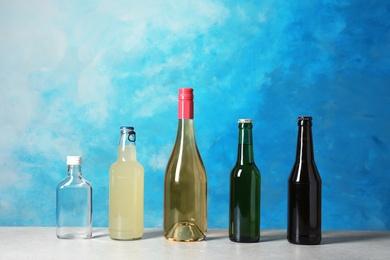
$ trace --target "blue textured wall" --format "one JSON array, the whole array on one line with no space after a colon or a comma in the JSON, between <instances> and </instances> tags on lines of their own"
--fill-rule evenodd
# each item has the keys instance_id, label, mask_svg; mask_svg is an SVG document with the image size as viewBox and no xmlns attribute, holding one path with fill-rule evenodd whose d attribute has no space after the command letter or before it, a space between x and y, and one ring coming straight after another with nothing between
<instances>
[{"instance_id":1,"label":"blue textured wall","mask_svg":"<svg viewBox=\"0 0 390 260\"><path fill-rule=\"evenodd\" d=\"M107 226L108 196L108 167L115 161L119 126L129 124L135 126L138 137L138 158L145 168L145 227L162 227L163 180L165 168L174 142L177 124L177 88L192 86L195 90L195 125L198 144L208 175L209 228L227 227L228 211L229 173L236 160L238 118L252 118L254 122L255 157L262 174L262 228L286 228L286 185L295 156L297 132L296 117L303 114L314 116L313 128L316 162L323 180L323 229L390 229L390 169L389 165L390 125L390 4L388 0L258 1L215 0L163 1L95 1L25 0L27 1L0 1L0 166L0 225L55 225L55 187L66 174L66 155L82 154L84 158L83 172L94 188L94 226Z\"/></svg>"}]
</instances>

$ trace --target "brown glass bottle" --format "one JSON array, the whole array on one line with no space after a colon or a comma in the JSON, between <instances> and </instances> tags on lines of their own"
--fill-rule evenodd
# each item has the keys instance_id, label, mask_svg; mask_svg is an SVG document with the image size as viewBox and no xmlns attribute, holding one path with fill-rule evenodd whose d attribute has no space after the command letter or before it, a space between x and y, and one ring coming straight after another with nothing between
<instances>
[{"instance_id":1,"label":"brown glass bottle","mask_svg":"<svg viewBox=\"0 0 390 260\"><path fill-rule=\"evenodd\" d=\"M312 117L308 116L300 116L298 119L298 127L299 125L296 158L288 183L288 217L287 238L289 242L294 244L311 245L319 244L321 241L321 204L322 182L315 163L311 128L312 124Z\"/></svg>"}]
</instances>

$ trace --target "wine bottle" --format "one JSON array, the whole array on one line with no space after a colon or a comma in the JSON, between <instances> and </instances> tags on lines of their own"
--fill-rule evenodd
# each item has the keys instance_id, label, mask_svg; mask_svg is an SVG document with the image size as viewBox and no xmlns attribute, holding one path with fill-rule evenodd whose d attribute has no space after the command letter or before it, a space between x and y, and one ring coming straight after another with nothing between
<instances>
[{"instance_id":1,"label":"wine bottle","mask_svg":"<svg viewBox=\"0 0 390 260\"><path fill-rule=\"evenodd\" d=\"M288 217L287 238L289 242L295 244L312 245L321 243L321 210L322 182L314 159L314 155L312 135L312 117L308 116L299 116L298 123L299 128L295 163L291 172L288 183Z\"/></svg>"},{"instance_id":2,"label":"wine bottle","mask_svg":"<svg viewBox=\"0 0 390 260\"><path fill-rule=\"evenodd\" d=\"M260 172L254 161L252 130L252 119L241 119L238 121L239 135L238 146L237 161L230 174L230 199L229 222L229 237L231 241L238 242L258 242L260 238L260 193L261 177Z\"/></svg>"},{"instance_id":3,"label":"wine bottle","mask_svg":"<svg viewBox=\"0 0 390 260\"><path fill-rule=\"evenodd\" d=\"M167 240L174 241L201 241L205 239L207 231L207 181L205 168L196 144L194 128L194 114L193 89L189 88L179 88L178 107L178 126L176 139L173 150L166 168L164 184L164 235Z\"/></svg>"},{"instance_id":4,"label":"wine bottle","mask_svg":"<svg viewBox=\"0 0 390 260\"><path fill-rule=\"evenodd\" d=\"M136 148L135 144L136 138L136 134L133 127L123 126L120 129L120 136L118 148L118 158L116 162L112 164L110 168L109 185L109 235L111 239L118 240L132 240L141 239L143 235L144 221L144 167L136 160Z\"/></svg>"}]
</instances>

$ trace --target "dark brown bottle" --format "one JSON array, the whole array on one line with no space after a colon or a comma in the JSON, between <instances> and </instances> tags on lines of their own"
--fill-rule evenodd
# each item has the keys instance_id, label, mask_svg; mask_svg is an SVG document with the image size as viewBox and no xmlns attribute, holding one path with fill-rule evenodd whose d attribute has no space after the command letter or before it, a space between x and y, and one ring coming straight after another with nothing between
<instances>
[{"instance_id":1,"label":"dark brown bottle","mask_svg":"<svg viewBox=\"0 0 390 260\"><path fill-rule=\"evenodd\" d=\"M321 241L321 220L322 182L315 163L311 128L312 124L312 117L308 116L300 116L298 119L298 127L299 125L296 158L288 183L288 217L287 238L289 242L294 244L311 245L319 244Z\"/></svg>"}]
</instances>

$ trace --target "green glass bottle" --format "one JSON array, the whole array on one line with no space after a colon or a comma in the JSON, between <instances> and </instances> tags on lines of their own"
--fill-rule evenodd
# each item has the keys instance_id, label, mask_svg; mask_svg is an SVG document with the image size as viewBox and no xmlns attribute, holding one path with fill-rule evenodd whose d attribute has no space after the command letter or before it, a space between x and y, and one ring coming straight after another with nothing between
<instances>
[{"instance_id":1,"label":"green glass bottle","mask_svg":"<svg viewBox=\"0 0 390 260\"><path fill-rule=\"evenodd\" d=\"M260 200L261 178L260 172L254 161L252 134L252 119L241 119L238 121L239 135L237 161L230 175L230 203L229 226L229 237L231 241L238 242L258 242L260 238Z\"/></svg>"}]
</instances>

